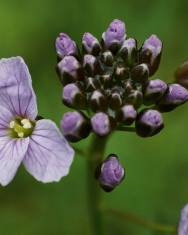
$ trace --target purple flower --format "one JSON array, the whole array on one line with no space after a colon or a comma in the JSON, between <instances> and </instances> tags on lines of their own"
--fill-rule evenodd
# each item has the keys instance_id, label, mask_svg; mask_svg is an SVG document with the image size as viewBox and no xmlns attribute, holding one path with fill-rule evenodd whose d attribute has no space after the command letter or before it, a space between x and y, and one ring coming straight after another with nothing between
<instances>
[{"instance_id":1,"label":"purple flower","mask_svg":"<svg viewBox=\"0 0 188 235\"><path fill-rule=\"evenodd\" d=\"M167 91L160 101L159 102L159 109L164 112L166 112L170 111L174 109L178 106L184 103L188 100L188 90L182 86L178 84L170 84Z\"/></svg>"},{"instance_id":2,"label":"purple flower","mask_svg":"<svg viewBox=\"0 0 188 235\"><path fill-rule=\"evenodd\" d=\"M54 181L58 181L64 176L68 174L71 163L72 163L74 152L60 132L53 121L45 119L35 121L38 114L35 94L32 87L31 78L27 67L22 58L18 57L13 58L5 59L0 60L0 144L0 184L4 186L8 184L14 177L20 164L23 163L28 172L36 178L37 180L45 183Z\"/></svg>"},{"instance_id":3,"label":"purple flower","mask_svg":"<svg viewBox=\"0 0 188 235\"><path fill-rule=\"evenodd\" d=\"M57 54L60 58L64 58L64 56L72 55L76 55L78 54L78 50L76 44L68 35L64 33L60 33L56 40L55 45Z\"/></svg>"},{"instance_id":4,"label":"purple flower","mask_svg":"<svg viewBox=\"0 0 188 235\"><path fill-rule=\"evenodd\" d=\"M163 121L163 119L161 113L156 110L151 109L148 109L141 111L137 117L135 125L136 127L136 132L139 136L144 137L150 137L160 132L164 126Z\"/></svg>"},{"instance_id":5,"label":"purple flower","mask_svg":"<svg viewBox=\"0 0 188 235\"><path fill-rule=\"evenodd\" d=\"M112 191L115 187L121 183L124 178L125 174L125 170L124 169L120 163L116 155L114 154L110 154L106 160L98 167L96 172L96 176L102 188L107 192L108 192Z\"/></svg>"},{"instance_id":6,"label":"purple flower","mask_svg":"<svg viewBox=\"0 0 188 235\"><path fill-rule=\"evenodd\" d=\"M87 32L85 33L84 34L82 39L82 43L83 49L84 49L86 53L91 54L97 55L100 52L101 48L101 47L97 38L94 37L91 33Z\"/></svg>"},{"instance_id":7,"label":"purple flower","mask_svg":"<svg viewBox=\"0 0 188 235\"><path fill-rule=\"evenodd\" d=\"M117 19L114 19L110 24L106 32L104 32L102 36L104 43L105 47L108 48L112 47L114 44L121 45L125 39L126 35L126 31L124 22L121 21Z\"/></svg>"},{"instance_id":8,"label":"purple flower","mask_svg":"<svg viewBox=\"0 0 188 235\"><path fill-rule=\"evenodd\" d=\"M108 135L111 131L111 123L109 117L106 113L100 112L96 113L91 119L91 125L93 130L97 135L102 136Z\"/></svg>"},{"instance_id":9,"label":"purple flower","mask_svg":"<svg viewBox=\"0 0 188 235\"><path fill-rule=\"evenodd\" d=\"M188 233L188 205L187 203L181 211L180 219L178 227L178 235L187 235Z\"/></svg>"},{"instance_id":10,"label":"purple flower","mask_svg":"<svg viewBox=\"0 0 188 235\"><path fill-rule=\"evenodd\" d=\"M89 135L91 128L89 123L87 119L84 114L80 112L75 111L73 112L66 112L63 117L61 121L61 128L62 126L64 136L70 141L72 142L76 142L84 138L85 138Z\"/></svg>"},{"instance_id":11,"label":"purple flower","mask_svg":"<svg viewBox=\"0 0 188 235\"><path fill-rule=\"evenodd\" d=\"M135 120L137 115L137 113L133 105L124 105L120 110L118 114L118 121L120 121L125 124L127 125L131 125Z\"/></svg>"}]
</instances>

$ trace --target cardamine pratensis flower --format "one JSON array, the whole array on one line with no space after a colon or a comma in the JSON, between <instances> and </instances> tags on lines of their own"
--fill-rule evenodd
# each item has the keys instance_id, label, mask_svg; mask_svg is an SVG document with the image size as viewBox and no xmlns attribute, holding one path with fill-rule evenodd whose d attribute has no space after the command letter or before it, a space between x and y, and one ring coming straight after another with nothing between
<instances>
[{"instance_id":1,"label":"cardamine pratensis flower","mask_svg":"<svg viewBox=\"0 0 188 235\"><path fill-rule=\"evenodd\" d=\"M27 171L39 181L46 183L48 182L59 181L62 177L67 175L73 159L74 151L69 145L58 129L55 123L50 120L46 119L37 120L38 113L35 94L33 90L30 74L26 65L21 57L12 57L12 58L0 60L0 144L0 184L4 186L11 182L15 175L19 166L23 163Z\"/></svg>"},{"instance_id":2,"label":"cardamine pratensis flower","mask_svg":"<svg viewBox=\"0 0 188 235\"><path fill-rule=\"evenodd\" d=\"M111 154L97 167L96 172L96 177L100 185L104 191L109 192L111 191L117 186L121 183L125 176L125 171L121 164L120 163L117 156L115 154Z\"/></svg>"},{"instance_id":3,"label":"cardamine pratensis flower","mask_svg":"<svg viewBox=\"0 0 188 235\"><path fill-rule=\"evenodd\" d=\"M178 227L178 234L176 235L187 235L188 233L188 204L186 204L181 211L180 219Z\"/></svg>"},{"instance_id":4,"label":"cardamine pratensis flower","mask_svg":"<svg viewBox=\"0 0 188 235\"><path fill-rule=\"evenodd\" d=\"M82 50L78 56L71 55L72 48L57 65L58 70L58 74L64 87L63 92L63 100L64 104L79 113L79 118L75 121L73 125L62 124L64 132L70 141L78 141L88 136L90 132L94 132L97 136L108 136L113 130L120 129L126 129L126 126L132 127L139 136L144 137L149 137L159 133L163 126L162 112L170 111L188 100L188 91L180 85L176 84L167 84L163 81L159 79L150 79L153 74L157 71L159 65L162 52L162 41L154 34L147 39L139 49L135 38L126 38L126 31L125 24L121 21L116 19L111 22L99 40L90 33L85 33L82 39ZM89 123L87 134L80 132L80 128L83 124L83 118ZM66 125L68 125L68 132L66 131Z\"/></svg>"}]
</instances>

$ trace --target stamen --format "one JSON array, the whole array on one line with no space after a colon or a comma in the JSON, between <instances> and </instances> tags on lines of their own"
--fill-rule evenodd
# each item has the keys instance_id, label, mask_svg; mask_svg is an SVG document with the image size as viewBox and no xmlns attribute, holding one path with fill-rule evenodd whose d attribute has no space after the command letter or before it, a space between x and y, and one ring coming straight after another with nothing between
<instances>
[{"instance_id":1,"label":"stamen","mask_svg":"<svg viewBox=\"0 0 188 235\"><path fill-rule=\"evenodd\" d=\"M11 121L9 125L10 128L13 129L15 125L15 121Z\"/></svg>"},{"instance_id":2,"label":"stamen","mask_svg":"<svg viewBox=\"0 0 188 235\"><path fill-rule=\"evenodd\" d=\"M22 121L21 119L21 122L23 126L24 129L28 129L32 128L32 126L31 122L27 119L23 119Z\"/></svg>"},{"instance_id":3,"label":"stamen","mask_svg":"<svg viewBox=\"0 0 188 235\"><path fill-rule=\"evenodd\" d=\"M18 135L18 137L23 138L24 137L24 133L23 132L19 132Z\"/></svg>"}]
</instances>

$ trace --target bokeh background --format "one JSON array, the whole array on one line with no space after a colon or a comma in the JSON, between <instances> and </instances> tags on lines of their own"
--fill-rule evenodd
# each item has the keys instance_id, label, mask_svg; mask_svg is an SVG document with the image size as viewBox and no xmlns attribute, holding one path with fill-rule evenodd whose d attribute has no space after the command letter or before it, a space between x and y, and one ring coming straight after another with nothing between
<instances>
[{"instance_id":1,"label":"bokeh background","mask_svg":"<svg viewBox=\"0 0 188 235\"><path fill-rule=\"evenodd\" d=\"M188 0L116 0L112 1L106 0L60 0L33 0L29 1L17 0L0 0L0 57L7 57L18 55L23 56L29 66L38 100L40 115L53 119L58 123L62 115L66 110L61 103L61 87L54 70L56 59L54 48L54 41L59 32L63 31L67 33L80 43L82 35L85 31L90 31L99 38L112 19L117 18L124 20L127 27L128 35L137 38L141 44L146 37L155 32L164 42L164 49L160 68L155 76L166 81L172 81L175 68L181 63L188 58L188 13ZM115 190L110 194L103 193L103 204L107 207L112 207L134 212L149 219L163 223L175 224L179 217L180 209L188 200L188 103L172 112L164 115L166 127L160 134L152 138L142 139L131 133L115 133L111 138L107 147L106 154L114 152L118 154L127 171L126 180ZM83 157L76 155L70 174L59 183L45 185L35 181L22 167L13 182L6 188L0 187L0 234L7 235L69 235L80 234L89 235L90 231L87 207L85 161ZM126 221L122 221L111 215L105 215L106 235L155 235L164 234L144 228ZM89 143L89 138L77 145L85 149Z\"/></svg>"}]
</instances>

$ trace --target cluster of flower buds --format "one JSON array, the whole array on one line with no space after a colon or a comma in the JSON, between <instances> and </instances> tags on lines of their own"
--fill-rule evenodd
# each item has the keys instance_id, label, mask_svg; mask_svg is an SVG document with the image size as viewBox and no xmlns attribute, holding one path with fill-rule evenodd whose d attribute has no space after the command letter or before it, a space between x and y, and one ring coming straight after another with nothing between
<instances>
[{"instance_id":1,"label":"cluster of flower buds","mask_svg":"<svg viewBox=\"0 0 188 235\"><path fill-rule=\"evenodd\" d=\"M138 47L137 42L134 38L127 38L125 24L119 20L113 20L107 29L102 35L101 41L88 32L84 34L82 40L82 50L80 50L74 41L66 33L61 33L56 40L56 49L58 58L57 71L63 86L62 99L64 104L75 111L66 113L61 122L64 133L68 140L73 141L78 141L88 136L91 131L100 136L106 136L113 130L120 127L124 127L134 125L137 134L142 137L149 137L158 133L164 126L161 113L171 111L188 100L188 90L179 84L167 84L163 81L159 79L150 80L150 77L154 75L159 66L162 50L162 42L156 35L152 35L145 41L141 47Z\"/></svg>"}]
</instances>

